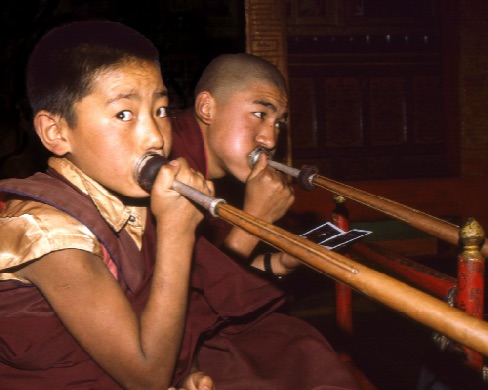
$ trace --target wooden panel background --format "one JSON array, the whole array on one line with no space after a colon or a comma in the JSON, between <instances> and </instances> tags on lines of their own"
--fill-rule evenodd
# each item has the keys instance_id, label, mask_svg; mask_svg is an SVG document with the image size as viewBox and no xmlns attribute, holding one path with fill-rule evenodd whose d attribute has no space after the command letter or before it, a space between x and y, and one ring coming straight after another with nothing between
<instances>
[{"instance_id":1,"label":"wooden panel background","mask_svg":"<svg viewBox=\"0 0 488 390\"><path fill-rule=\"evenodd\" d=\"M400 12L389 6L380 7L381 2L369 0L363 1L311 1L289 0L287 4L287 51L289 68L292 154L295 165L314 164L327 175L339 180L389 179L410 178L443 177L452 174L446 161L448 157L447 137L441 122L443 102L442 93L441 33L439 25L438 6L434 1L414 1L409 12Z\"/></svg>"}]
</instances>

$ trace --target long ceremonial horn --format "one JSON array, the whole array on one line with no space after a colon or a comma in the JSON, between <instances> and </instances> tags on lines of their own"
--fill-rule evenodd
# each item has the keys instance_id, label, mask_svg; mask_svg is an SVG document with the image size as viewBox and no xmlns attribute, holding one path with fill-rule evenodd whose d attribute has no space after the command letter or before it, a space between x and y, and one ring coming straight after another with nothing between
<instances>
[{"instance_id":1,"label":"long ceremonial horn","mask_svg":"<svg viewBox=\"0 0 488 390\"><path fill-rule=\"evenodd\" d=\"M450 223L389 199L372 194L338 182L319 175L316 167L310 166L305 166L300 170L275 161L271 160L271 155L268 150L262 147L257 147L248 155L248 160L251 167L255 164L261 153L265 153L268 158L268 165L289 175L296 178L300 186L306 190L310 190L317 186L356 201L390 216L424 232L457 246L459 243L459 226ZM488 243L486 239L484 244L480 250L484 257L488 257Z\"/></svg>"},{"instance_id":2,"label":"long ceremonial horn","mask_svg":"<svg viewBox=\"0 0 488 390\"><path fill-rule=\"evenodd\" d=\"M368 268L348 258L312 242L300 236L294 235L271 224L267 223L225 203L224 200L212 198L175 180L173 187L176 191L207 208L211 207L215 215L259 238L278 249L288 253L314 269L346 284L360 292L411 318L488 357L488 323L451 306L444 302L387 275ZM146 155L135 166L134 178L149 192L160 167L168 161L160 155Z\"/></svg>"}]
</instances>

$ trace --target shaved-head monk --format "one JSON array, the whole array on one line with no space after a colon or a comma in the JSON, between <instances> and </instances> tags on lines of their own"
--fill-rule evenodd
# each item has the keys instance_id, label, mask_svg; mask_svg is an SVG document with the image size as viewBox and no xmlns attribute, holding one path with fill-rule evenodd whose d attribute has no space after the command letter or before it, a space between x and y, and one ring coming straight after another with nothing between
<instances>
[{"instance_id":1,"label":"shaved-head monk","mask_svg":"<svg viewBox=\"0 0 488 390\"><path fill-rule=\"evenodd\" d=\"M212 180L230 176L245 184L245 192L243 210L269 223L274 223L283 216L294 201L293 191L283 174L268 166L266 153L261 154L256 164L251 168L248 161L248 155L255 147L262 146L273 154L276 150L279 133L286 127L288 115L288 95L285 79L274 65L260 57L248 54L239 53L221 55L210 62L204 71L195 88L195 103L193 109L173 121L175 133L174 156L184 156L193 162L195 168L205 173L207 179ZM254 256L253 252L259 241L258 238L218 220L214 221L214 229L209 236L228 251L242 259L251 262L255 268L271 272L276 275L284 275L295 269L299 262L295 259L283 253L272 253ZM191 137L194 141L189 143L190 124L194 130ZM191 149L199 140L199 147L197 151Z\"/></svg>"},{"instance_id":2,"label":"shaved-head monk","mask_svg":"<svg viewBox=\"0 0 488 390\"><path fill-rule=\"evenodd\" d=\"M286 83L281 73L273 64L257 56L241 53L221 55L209 63L196 86L194 107L186 111L171 114L173 133L172 157L184 157L193 169L200 171L210 180L232 177L245 184L243 210L270 223L274 223L284 215L294 200L293 191L282 174L267 165L267 157L263 152L252 169L248 162L248 154L258 146L267 149L272 155L276 150L279 133L285 127L288 114L288 100ZM213 378L218 389L278 389L282 390L333 389L357 389L355 380L328 343L318 331L302 320L273 311L241 333L223 332L203 341L198 360L199 367ZM207 217L204 234L247 268L249 263L264 278L284 275L295 269L300 262L285 253L255 254L258 238L218 218ZM231 295L233 291L222 291L223 295Z\"/></svg>"}]
</instances>

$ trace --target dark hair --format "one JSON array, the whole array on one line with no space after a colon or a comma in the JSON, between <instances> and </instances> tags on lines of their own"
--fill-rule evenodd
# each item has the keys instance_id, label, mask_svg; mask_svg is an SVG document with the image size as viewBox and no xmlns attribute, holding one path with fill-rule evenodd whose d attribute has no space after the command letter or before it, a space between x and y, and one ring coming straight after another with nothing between
<instances>
[{"instance_id":1,"label":"dark hair","mask_svg":"<svg viewBox=\"0 0 488 390\"><path fill-rule=\"evenodd\" d=\"M53 29L41 38L30 56L27 68L27 94L34 115L41 110L46 110L54 114L62 115L72 127L76 121L73 105L89 93L93 79L100 71L134 59L153 62L159 66L159 52L150 40L132 28L116 22L96 20L86 20L71 23Z\"/></svg>"},{"instance_id":2,"label":"dark hair","mask_svg":"<svg viewBox=\"0 0 488 390\"><path fill-rule=\"evenodd\" d=\"M277 67L270 62L258 56L245 53L237 53L233 54L222 54L212 60L207 66L203 72L195 88L195 97L203 91L207 91L220 99L225 99L238 91L247 89L252 84L258 82L274 85L286 93L287 93L287 88L285 79Z\"/></svg>"}]
</instances>

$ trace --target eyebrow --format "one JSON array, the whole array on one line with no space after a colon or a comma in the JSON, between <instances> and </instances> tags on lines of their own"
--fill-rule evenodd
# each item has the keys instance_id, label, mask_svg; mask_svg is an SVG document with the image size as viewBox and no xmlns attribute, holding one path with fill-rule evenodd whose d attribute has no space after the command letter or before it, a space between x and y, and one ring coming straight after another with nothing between
<instances>
[{"instance_id":1,"label":"eyebrow","mask_svg":"<svg viewBox=\"0 0 488 390\"><path fill-rule=\"evenodd\" d=\"M116 101L123 99L132 99L132 98L137 96L137 93L122 93L115 96L115 97L108 100L108 104L110 104ZM167 97L168 95L168 91L167 89L163 89L163 90L155 92L154 95L156 98L160 98Z\"/></svg>"},{"instance_id":2,"label":"eyebrow","mask_svg":"<svg viewBox=\"0 0 488 390\"><path fill-rule=\"evenodd\" d=\"M276 112L278 111L276 106L272 103L266 100L258 99L259 100L255 100L251 103L262 105L269 108L274 112ZM282 117L285 119L289 118L288 117L288 112L285 112Z\"/></svg>"},{"instance_id":3,"label":"eyebrow","mask_svg":"<svg viewBox=\"0 0 488 390\"><path fill-rule=\"evenodd\" d=\"M114 98L108 99L107 103L108 102L110 104L122 99L130 99L135 96L137 95L133 93L129 93L127 94L117 94Z\"/></svg>"},{"instance_id":4,"label":"eyebrow","mask_svg":"<svg viewBox=\"0 0 488 390\"><path fill-rule=\"evenodd\" d=\"M156 96L159 98L167 97L168 95L168 91L167 89L163 89L163 90L156 92L155 95Z\"/></svg>"}]
</instances>

